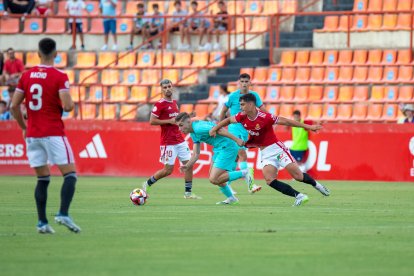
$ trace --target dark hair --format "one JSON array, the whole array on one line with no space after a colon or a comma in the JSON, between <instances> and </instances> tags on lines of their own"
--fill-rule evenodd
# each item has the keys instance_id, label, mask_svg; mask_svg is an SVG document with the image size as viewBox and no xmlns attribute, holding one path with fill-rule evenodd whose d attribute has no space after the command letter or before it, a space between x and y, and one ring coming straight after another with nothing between
<instances>
[{"instance_id":1,"label":"dark hair","mask_svg":"<svg viewBox=\"0 0 414 276\"><path fill-rule=\"evenodd\" d=\"M220 87L226 94L230 94L230 91L229 93L227 84L221 84Z\"/></svg>"},{"instance_id":2,"label":"dark hair","mask_svg":"<svg viewBox=\"0 0 414 276\"><path fill-rule=\"evenodd\" d=\"M39 50L41 54L48 57L56 51L56 43L53 39L49 38L44 38L40 40L38 44Z\"/></svg>"},{"instance_id":3,"label":"dark hair","mask_svg":"<svg viewBox=\"0 0 414 276\"><path fill-rule=\"evenodd\" d=\"M221 0L221 1L218 2L218 5L223 4L221 5L225 5L225 2Z\"/></svg>"},{"instance_id":4,"label":"dark hair","mask_svg":"<svg viewBox=\"0 0 414 276\"><path fill-rule=\"evenodd\" d=\"M159 4L157 3L155 3L151 6L154 8L159 8Z\"/></svg>"},{"instance_id":5,"label":"dark hair","mask_svg":"<svg viewBox=\"0 0 414 276\"><path fill-rule=\"evenodd\" d=\"M7 49L6 52L10 51L14 51L15 50L11 47Z\"/></svg>"},{"instance_id":6,"label":"dark hair","mask_svg":"<svg viewBox=\"0 0 414 276\"><path fill-rule=\"evenodd\" d=\"M10 93L14 93L16 89L16 87L12 85L9 85L8 88L8 92Z\"/></svg>"},{"instance_id":7,"label":"dark hair","mask_svg":"<svg viewBox=\"0 0 414 276\"><path fill-rule=\"evenodd\" d=\"M175 118L175 122L179 122L183 120L190 119L190 115L189 114L185 112L182 112L178 114Z\"/></svg>"},{"instance_id":8,"label":"dark hair","mask_svg":"<svg viewBox=\"0 0 414 276\"><path fill-rule=\"evenodd\" d=\"M197 1L193 1L192 0L191 5L195 5L198 6L198 5Z\"/></svg>"},{"instance_id":9,"label":"dark hair","mask_svg":"<svg viewBox=\"0 0 414 276\"><path fill-rule=\"evenodd\" d=\"M242 95L239 100L239 101L250 102L254 102L256 105L256 99L255 95L251 94L253 93L248 93L243 95Z\"/></svg>"},{"instance_id":10,"label":"dark hair","mask_svg":"<svg viewBox=\"0 0 414 276\"><path fill-rule=\"evenodd\" d=\"M293 115L296 115L301 116L301 112L299 110L295 110L293 113Z\"/></svg>"},{"instance_id":11,"label":"dark hair","mask_svg":"<svg viewBox=\"0 0 414 276\"><path fill-rule=\"evenodd\" d=\"M246 73L242 73L241 75L240 73L239 80L243 78L246 78L250 80L251 78L251 76L250 75Z\"/></svg>"},{"instance_id":12,"label":"dark hair","mask_svg":"<svg viewBox=\"0 0 414 276\"><path fill-rule=\"evenodd\" d=\"M138 3L137 6L139 8L144 8L144 4L142 3Z\"/></svg>"},{"instance_id":13,"label":"dark hair","mask_svg":"<svg viewBox=\"0 0 414 276\"><path fill-rule=\"evenodd\" d=\"M181 1L180 0L176 0L175 2L174 0L174 6L178 4L181 6Z\"/></svg>"},{"instance_id":14,"label":"dark hair","mask_svg":"<svg viewBox=\"0 0 414 276\"><path fill-rule=\"evenodd\" d=\"M0 104L5 104L3 105L7 106L7 102L3 100L0 100Z\"/></svg>"}]
</instances>

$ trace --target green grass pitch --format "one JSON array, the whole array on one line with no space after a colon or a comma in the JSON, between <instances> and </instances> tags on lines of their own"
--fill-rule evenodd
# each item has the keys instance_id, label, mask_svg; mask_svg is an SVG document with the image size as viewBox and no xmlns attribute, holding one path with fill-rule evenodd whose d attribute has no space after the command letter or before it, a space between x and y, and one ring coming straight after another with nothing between
<instances>
[{"instance_id":1,"label":"green grass pitch","mask_svg":"<svg viewBox=\"0 0 414 276\"><path fill-rule=\"evenodd\" d=\"M293 187L310 195L310 201L304 206L292 207L293 199L282 195L265 186L257 195L249 195L244 184L240 182L234 184L240 200L239 206L216 206L216 202L224 199L218 189L203 179L194 179L194 192L204 198L200 200L183 200L183 179L166 179L154 184L147 205L139 207L133 206L129 200L129 193L133 188L140 187L143 179L100 177L80 177L71 211L72 218L82 227L82 233L74 234L53 222L53 215L58 209L62 177L53 177L49 189L48 210L49 221L56 231L56 235L39 235L34 228L37 222L33 192L35 184L35 177L0 177L0 246L0 275L229 275L414 275L414 183L356 182L323 181L331 190L332 196L325 198L310 186L294 182Z\"/></svg>"}]
</instances>

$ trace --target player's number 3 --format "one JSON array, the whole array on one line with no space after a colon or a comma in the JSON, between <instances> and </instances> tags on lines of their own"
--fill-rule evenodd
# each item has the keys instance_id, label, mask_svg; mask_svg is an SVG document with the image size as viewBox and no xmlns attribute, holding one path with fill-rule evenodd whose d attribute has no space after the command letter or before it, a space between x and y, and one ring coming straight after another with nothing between
<instances>
[{"instance_id":1,"label":"player's number 3","mask_svg":"<svg viewBox=\"0 0 414 276\"><path fill-rule=\"evenodd\" d=\"M32 99L29 103L29 108L34 111L37 111L41 109L42 105L42 94L43 90L41 85L39 84L32 84L30 88L30 92L32 95Z\"/></svg>"}]
</instances>

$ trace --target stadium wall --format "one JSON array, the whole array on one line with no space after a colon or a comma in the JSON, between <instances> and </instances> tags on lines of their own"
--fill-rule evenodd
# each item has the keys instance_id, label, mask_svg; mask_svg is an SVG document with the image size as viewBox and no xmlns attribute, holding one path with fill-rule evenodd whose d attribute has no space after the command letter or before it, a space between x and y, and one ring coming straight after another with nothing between
<instances>
[{"instance_id":1,"label":"stadium wall","mask_svg":"<svg viewBox=\"0 0 414 276\"><path fill-rule=\"evenodd\" d=\"M326 124L324 130L317 134L311 134L307 164L310 173L318 179L333 180L360 180L405 181L414 182L414 133L412 125L376 124ZM79 174L84 175L129 176L149 176L162 166L158 163L159 153L159 140L160 132L159 127L150 126L146 123L103 121L66 121L66 132L73 149ZM33 171L29 168L25 153L25 145L19 128L16 122L0 122L0 175L32 175ZM211 148L203 146L199 162L195 167L195 177L207 177L212 155ZM248 161L256 170L257 179L262 178L257 150L248 150ZM291 135L289 130L283 127L278 127L276 131L278 137L289 146ZM285 171L280 171L280 178L290 179ZM173 176L180 177L177 167ZM59 172L54 168L54 174Z\"/></svg>"}]
</instances>

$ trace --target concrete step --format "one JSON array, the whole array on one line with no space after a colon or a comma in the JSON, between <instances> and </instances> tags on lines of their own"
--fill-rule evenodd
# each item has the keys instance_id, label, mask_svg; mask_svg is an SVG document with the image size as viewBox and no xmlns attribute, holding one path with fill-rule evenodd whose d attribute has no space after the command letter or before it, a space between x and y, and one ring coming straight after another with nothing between
<instances>
[{"instance_id":1,"label":"concrete step","mask_svg":"<svg viewBox=\"0 0 414 276\"><path fill-rule=\"evenodd\" d=\"M216 75L238 75L240 71L240 67L241 69L242 67L237 66L235 67L230 67L218 68L216 71Z\"/></svg>"},{"instance_id":2,"label":"concrete step","mask_svg":"<svg viewBox=\"0 0 414 276\"><path fill-rule=\"evenodd\" d=\"M227 66L232 67L252 67L263 66L267 66L270 64L268 59L248 58L235 58L237 59L232 59L227 61Z\"/></svg>"},{"instance_id":3,"label":"concrete step","mask_svg":"<svg viewBox=\"0 0 414 276\"><path fill-rule=\"evenodd\" d=\"M269 50L268 48L266 49L262 49L244 50L238 50L236 54L236 58L249 58L253 57L258 58L263 58L265 59L269 57Z\"/></svg>"},{"instance_id":4,"label":"concrete step","mask_svg":"<svg viewBox=\"0 0 414 276\"><path fill-rule=\"evenodd\" d=\"M210 84L219 84L226 83L234 81L237 81L238 75L238 74L236 75L221 75L209 76L207 79L207 83Z\"/></svg>"}]
</instances>

